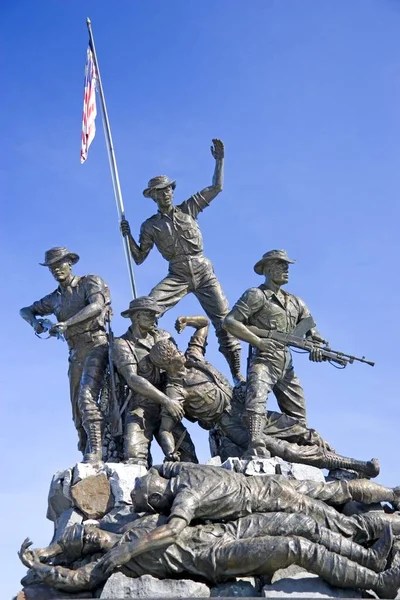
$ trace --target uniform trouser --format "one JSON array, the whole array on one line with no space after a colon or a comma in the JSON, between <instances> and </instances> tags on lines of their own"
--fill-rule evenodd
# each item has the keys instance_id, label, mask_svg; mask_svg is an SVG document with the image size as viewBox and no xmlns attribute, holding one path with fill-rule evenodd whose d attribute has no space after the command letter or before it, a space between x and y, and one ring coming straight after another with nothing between
<instances>
[{"instance_id":1,"label":"uniform trouser","mask_svg":"<svg viewBox=\"0 0 400 600\"><path fill-rule=\"evenodd\" d=\"M350 560L345 556L354 556L365 563L365 552L351 543L342 546L333 540L333 545L345 553L341 556L330 551L313 541L319 541L320 529L314 520L299 514L289 515L278 513L271 514L253 514L222 526L217 524L191 528L186 544L189 551L182 553L183 559L181 563L174 563L174 576L179 572L191 573L196 576L201 575L207 579L216 582L242 575L272 575L276 570L295 564L319 575L333 585L391 592L388 588L382 590L382 579L380 575ZM46 583L67 591L76 591L96 588L107 578L102 569L96 567L96 561L75 570L59 567L49 567ZM148 554L148 568L143 568L141 560L135 564L135 559L131 559L136 575L154 572L151 565L153 559L155 566L155 574L160 577L160 564L164 562L158 552ZM393 582L400 584L400 570L389 574L397 580ZM164 577L172 575L166 565ZM210 529L208 544L206 529Z\"/></svg>"},{"instance_id":2,"label":"uniform trouser","mask_svg":"<svg viewBox=\"0 0 400 600\"><path fill-rule=\"evenodd\" d=\"M272 456L277 456L288 462L304 464L328 469L337 468L344 468L353 469L370 477L379 473L378 469L374 475L371 469L371 464L354 459L345 457L329 451L315 444L311 445L301 445L264 434L263 438L267 449L271 452ZM224 412L220 417L217 423L222 432L230 441L239 446L237 455L241 454L240 448L244 451L247 447L249 440L249 436L247 431L243 425L236 417L232 416L228 413ZM383 501L390 501L390 498L385 497ZM375 500L373 502L380 502L381 500ZM263 431L267 431L267 426Z\"/></svg>"},{"instance_id":3,"label":"uniform trouser","mask_svg":"<svg viewBox=\"0 0 400 600\"><path fill-rule=\"evenodd\" d=\"M97 401L103 381L107 358L107 345L102 337L97 342L83 344L70 352L68 373L70 384L70 394L73 420L79 436L79 447L80 451L84 452L86 446L87 438L84 426L90 422L103 420Z\"/></svg>"},{"instance_id":4,"label":"uniform trouser","mask_svg":"<svg viewBox=\"0 0 400 600\"><path fill-rule=\"evenodd\" d=\"M160 406L155 403L145 400L143 404L135 405L127 410L125 421L124 446L124 460L132 459L148 465L150 453L150 445L154 437L160 445L159 431L161 423L161 415ZM185 462L198 463L194 446L188 431L180 446L181 459ZM184 428L180 421L173 426L172 431L175 440L179 439L183 432Z\"/></svg>"},{"instance_id":5,"label":"uniform trouser","mask_svg":"<svg viewBox=\"0 0 400 600\"><path fill-rule=\"evenodd\" d=\"M257 355L252 357L248 370L245 408L248 413L253 413L265 415L266 411L266 400L269 393L273 391L282 412L289 416L297 419L302 423L306 424L306 414L305 401L303 389L294 371L289 351L285 350L277 355L275 359L270 359Z\"/></svg>"},{"instance_id":6,"label":"uniform trouser","mask_svg":"<svg viewBox=\"0 0 400 600\"><path fill-rule=\"evenodd\" d=\"M151 290L149 295L155 299L160 305L164 306L166 311L172 308L189 293L194 293L215 328L220 350L224 355L231 352L240 350L240 344L237 339L227 332L222 326L222 321L229 311L228 301L214 272L211 262L203 256L197 257L187 257L185 269L180 272L170 270L167 276Z\"/></svg>"},{"instance_id":7,"label":"uniform trouser","mask_svg":"<svg viewBox=\"0 0 400 600\"><path fill-rule=\"evenodd\" d=\"M400 570L395 569L385 575L372 571L345 557L330 551L321 545L312 542L301 537L284 536L280 537L264 536L266 537L251 538L218 544L216 548L211 548L209 559L205 556L204 565L200 565L207 573L209 578L213 577L216 582L225 580L242 574L251 575L273 575L277 570L282 569L294 564L320 576L331 585L344 588L371 589L379 593L381 597L390 597L394 598L397 588L400 584Z\"/></svg>"},{"instance_id":8,"label":"uniform trouser","mask_svg":"<svg viewBox=\"0 0 400 600\"><path fill-rule=\"evenodd\" d=\"M386 523L390 520L395 534L400 533L400 518L394 519L385 519L385 515L371 513L359 516L348 517L340 513L332 506L328 506L325 502L341 503L352 496L344 482L331 482L335 484L307 481L296 481L288 480L283 476L258 476L253 480L248 482L252 499L252 504L254 512L277 512L300 513L311 517L324 527L362 543L371 539L377 539L382 533ZM371 484L380 487L376 484Z\"/></svg>"},{"instance_id":9,"label":"uniform trouser","mask_svg":"<svg viewBox=\"0 0 400 600\"><path fill-rule=\"evenodd\" d=\"M327 482L306 480L289 480L290 485L298 492L313 498L321 500L331 505L341 505L351 501L355 501L367 504L386 502L393 502L396 497L394 490L383 486L367 479L350 480L339 480Z\"/></svg>"}]
</instances>

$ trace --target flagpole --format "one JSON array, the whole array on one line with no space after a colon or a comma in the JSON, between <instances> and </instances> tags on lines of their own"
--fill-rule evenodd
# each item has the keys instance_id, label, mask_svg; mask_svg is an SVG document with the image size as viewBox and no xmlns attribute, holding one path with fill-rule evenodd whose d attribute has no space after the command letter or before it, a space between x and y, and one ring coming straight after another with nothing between
<instances>
[{"instance_id":1,"label":"flagpole","mask_svg":"<svg viewBox=\"0 0 400 600\"><path fill-rule=\"evenodd\" d=\"M89 44L92 51L95 66L97 74L98 87L101 103L103 125L106 139L106 143L111 173L118 215L120 223L125 217L125 212L119 178L115 154L110 127L101 78L90 20L88 17L86 20L89 36ZM127 237L123 237L123 243L129 274L132 293L134 300L137 296L136 287L129 245L129 241Z\"/></svg>"}]
</instances>

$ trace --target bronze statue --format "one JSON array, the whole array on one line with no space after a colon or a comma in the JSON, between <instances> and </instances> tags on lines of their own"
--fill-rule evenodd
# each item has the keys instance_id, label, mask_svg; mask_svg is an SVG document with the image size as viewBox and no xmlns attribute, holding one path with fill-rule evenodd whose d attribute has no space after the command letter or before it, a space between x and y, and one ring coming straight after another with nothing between
<instances>
[{"instance_id":1,"label":"bronze statue","mask_svg":"<svg viewBox=\"0 0 400 600\"><path fill-rule=\"evenodd\" d=\"M31 543L28 539L22 544L19 555L24 565L31 568L37 580L67 592L78 592L98 588L115 569L122 565L124 574L133 577L149 574L162 579L187 574L206 580L211 584L221 582L237 576L272 575L276 570L295 564L319 575L329 583L345 588L372 589L382 597L394 598L400 585L400 566L382 572L392 541L390 527L385 529L384 536L370 549L366 549L328 530L322 528L310 518L299 514L272 513L267 515L256 513L228 523L216 523L189 527L165 548L152 547L136 557L130 546L141 546L158 529L166 526L167 518L159 515L144 516L135 521L123 535L107 532L91 525L74 525L68 528L60 540L47 548L30 550ZM56 556L69 565L91 555L93 560L73 569L45 563ZM100 558L98 552L106 553Z\"/></svg>"},{"instance_id":2,"label":"bronze statue","mask_svg":"<svg viewBox=\"0 0 400 600\"><path fill-rule=\"evenodd\" d=\"M261 331L274 329L288 333L292 332L299 323L311 316L309 311L302 299L283 290L282 286L288 282L289 264L294 263L284 250L270 250L254 266L255 273L265 276L265 283L257 288L250 288L241 297L224 320L224 326L231 334L248 343L255 349L250 356L247 379L246 409L250 439L249 454L264 454L265 448L261 433L265 425L265 402L269 392L273 391L282 412L301 421L306 422L306 410L303 390L294 370L290 351L284 343L258 336ZM319 345L325 341L314 327L307 332L308 337ZM319 362L324 359L317 344L309 354L310 360Z\"/></svg>"},{"instance_id":3,"label":"bronze statue","mask_svg":"<svg viewBox=\"0 0 400 600\"><path fill-rule=\"evenodd\" d=\"M248 433L243 423L242 414L237 414L236 407L231 405L240 397L240 385L233 388L225 377L204 358L206 350L209 322L205 316L182 316L177 319L175 326L179 334L188 326L196 329L191 337L185 355L178 349L174 341L166 337L155 343L149 352L149 359L157 367L166 372L167 376L166 394L171 398L182 403L186 418L208 430L216 426L235 444L241 448L240 457L244 453L249 441ZM268 421L262 433L264 443L268 452L290 462L301 463L329 469L340 468L352 469L368 477L376 477L379 473L379 462L375 459L366 462L342 456L332 451L315 430L308 429L304 423L280 413L268 412ZM168 460L179 460L179 455L174 453L175 439L172 433L176 421L170 414L164 414L159 433L159 441ZM287 438L281 440L280 436Z\"/></svg>"},{"instance_id":4,"label":"bronze statue","mask_svg":"<svg viewBox=\"0 0 400 600\"><path fill-rule=\"evenodd\" d=\"M131 325L125 334L114 339L111 352L112 360L119 374L126 383L132 394L126 409L125 418L124 445L124 461L148 466L150 444L154 436L159 441L159 431L161 416L161 406L165 413L170 413L176 422L175 431L179 427L181 433L184 429L180 422L183 415L183 409L180 402L167 396L159 389L162 383L160 370L152 364L148 357L151 348L159 340L172 338L168 332L157 327L158 317L163 311L154 298L142 296L131 301L128 309L122 312L122 316L131 320ZM187 432L186 437L192 449L193 460L197 462L193 445Z\"/></svg>"},{"instance_id":5,"label":"bronze statue","mask_svg":"<svg viewBox=\"0 0 400 600\"><path fill-rule=\"evenodd\" d=\"M240 343L222 327L222 322L229 310L228 302L213 269L211 262L204 256L202 236L197 221L198 216L223 189L224 144L219 139L213 139L212 154L216 162L212 185L193 195L187 200L178 205L173 206L173 198L176 182L165 176L158 176L151 179L143 193L145 197L154 199L158 207L158 212L142 224L138 244L132 237L128 221L122 220L121 229L124 236L128 236L131 253L136 264L142 264L155 244L162 255L169 263L169 271L167 276L151 290L150 294L166 311L173 307L187 294L191 292L195 294L204 310L214 325L219 343L219 348L226 359L235 382L241 381L240 366Z\"/></svg>"},{"instance_id":6,"label":"bronze statue","mask_svg":"<svg viewBox=\"0 0 400 600\"><path fill-rule=\"evenodd\" d=\"M134 508L137 512L154 511L169 515L168 524L159 528L140 542L131 544L128 556L136 556L140 553L172 543L193 520L219 521L238 518L256 512L280 512L299 513L312 517L322 526L361 543L379 538L386 524L391 524L395 535L400 534L400 517L377 512L347 517L328 504L342 504L352 499L364 502L386 499L397 505L400 495L400 488L390 489L365 480L323 482L287 480L284 476L263 475L246 477L241 474L216 467L175 462L153 468L143 477L137 479L131 494Z\"/></svg>"},{"instance_id":7,"label":"bronze statue","mask_svg":"<svg viewBox=\"0 0 400 600\"><path fill-rule=\"evenodd\" d=\"M79 256L64 247L55 247L45 252L45 261L40 265L48 267L58 284L57 289L32 305L21 309L20 313L23 319L27 321L39 335L45 330L40 317L54 313L58 321L49 328L49 335L64 335L69 348L69 378L73 420L78 433L79 441L78 449L83 453L85 462L95 463L102 460L102 416L97 403L107 361L107 341L105 322L110 310L111 299L107 284L98 275L75 276L70 268L79 261Z\"/></svg>"}]
</instances>

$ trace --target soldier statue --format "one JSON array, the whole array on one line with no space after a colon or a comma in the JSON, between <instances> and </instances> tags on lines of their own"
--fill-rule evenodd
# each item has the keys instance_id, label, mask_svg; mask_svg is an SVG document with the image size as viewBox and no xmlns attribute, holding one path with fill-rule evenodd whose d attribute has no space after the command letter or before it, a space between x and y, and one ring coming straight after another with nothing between
<instances>
[{"instance_id":1,"label":"soldier statue","mask_svg":"<svg viewBox=\"0 0 400 600\"><path fill-rule=\"evenodd\" d=\"M322 526L306 515L281 513L266 514L254 513L226 523L198 524L187 528L183 535L174 538L166 547L158 548L154 542L147 549L146 541L152 538L153 532L168 526L166 516L153 514L140 517L130 524L125 533L113 533L88 523L70 525L58 540L46 548L29 549L32 543L26 538L19 552L20 560L32 571L21 581L43 582L52 587L70 593L99 588L119 565L123 564L123 572L131 578L149 574L160 579L190 576L214 584L242 576L272 575L278 570L294 564L317 574L330 584L343 588L374 589L382 598L394 598L400 585L400 566L395 566L384 571L392 543L390 527L386 528L382 537L370 548L365 548ZM145 551L137 555L131 548L145 546Z\"/></svg>"},{"instance_id":2,"label":"soldier statue","mask_svg":"<svg viewBox=\"0 0 400 600\"><path fill-rule=\"evenodd\" d=\"M187 419L208 430L216 426L241 450L240 455L244 453L248 445L249 437L241 415L237 409L237 399L241 391L239 386L232 387L228 380L211 364L205 360L209 322L205 316L182 316L177 319L175 326L179 334L188 326L195 329L184 355L170 338L166 337L156 342L152 347L149 354L150 361L161 370L165 371L167 376L166 393L170 398L181 402ZM328 445L315 430L309 429L302 423L284 414L268 411L268 422L264 428L262 434L266 448L274 456L278 456L286 461L305 464L328 469L344 468L353 470L367 477L376 477L379 473L379 463L375 458L367 462L345 457L331 451ZM179 460L179 455L174 454L175 439L172 432L176 424L174 417L164 411L159 432L159 442L168 460Z\"/></svg>"},{"instance_id":3,"label":"soldier statue","mask_svg":"<svg viewBox=\"0 0 400 600\"><path fill-rule=\"evenodd\" d=\"M254 271L259 275L265 275L265 282L261 286L248 289L237 302L224 320L224 327L233 335L250 344L252 349L247 377L246 403L245 407L250 439L248 454L263 455L265 448L261 433L265 427L266 417L265 403L268 393L273 391L282 412L306 424L306 409L303 389L294 371L290 350L285 344L261 336L263 332L273 329L288 333L292 332L301 320L311 316L307 307L302 299L281 289L288 281L289 264L294 263L284 250L270 250L254 265ZM306 335L313 341L320 345L325 341L313 327ZM323 360L321 350L316 345L309 355L310 360L318 362Z\"/></svg>"},{"instance_id":4,"label":"soldier statue","mask_svg":"<svg viewBox=\"0 0 400 600\"><path fill-rule=\"evenodd\" d=\"M72 272L71 267L78 262L79 256L64 247L53 247L45 253L45 261L41 265L47 267L59 285L53 292L29 306L21 309L20 314L33 328L38 335L44 332L43 320L37 317L54 314L58 321L49 330L50 335L64 335L69 348L69 367L68 371L73 420L78 433L79 441L78 448L84 455L84 462L96 463L102 460L102 417L97 401L103 381L107 358L107 336L105 326L110 310L110 293L107 284L97 275L76 276Z\"/></svg>"},{"instance_id":5,"label":"soldier statue","mask_svg":"<svg viewBox=\"0 0 400 600\"><path fill-rule=\"evenodd\" d=\"M128 309L124 310L120 315L131 320L131 324L125 334L114 339L111 351L112 360L116 369L131 392L124 416L124 461L133 464L140 464L149 467L149 456L150 444L154 436L159 441L159 429L161 421L161 411L171 414L176 424L173 431L179 436L185 430L180 422L183 415L183 409L180 402L165 395L162 390L162 377L159 369L151 363L148 357L150 351L154 344L162 339L171 339L170 333L157 327L159 316L163 311L154 298L143 296L131 301ZM186 460L197 461L194 448L188 433L186 435L186 447L190 455Z\"/></svg>"},{"instance_id":6,"label":"soldier statue","mask_svg":"<svg viewBox=\"0 0 400 600\"><path fill-rule=\"evenodd\" d=\"M272 512L299 513L311 517L322 526L362 544L380 537L388 524L392 526L394 535L400 535L400 516L380 512L373 512L347 517L328 504L340 505L352 500L368 503L387 500L397 507L400 494L400 488L386 488L368 480L338 481L326 482L307 480L288 480L282 475L268 475L246 476L220 467L174 462L166 462L152 469L144 476L136 479L131 495L135 512L157 512L169 515L168 525L159 528L142 543L132 544L130 550L132 556L172 543L192 522L233 520L255 512Z\"/></svg>"},{"instance_id":7,"label":"soldier statue","mask_svg":"<svg viewBox=\"0 0 400 600\"><path fill-rule=\"evenodd\" d=\"M212 154L216 162L212 185L194 194L187 200L178 205L173 206L173 198L176 182L165 176L157 176L150 180L147 188L143 191L143 195L154 200L158 207L157 213L142 223L138 244L132 237L128 220L121 221L121 230L124 236L128 236L131 253L136 264L141 264L146 258L154 244L169 263L169 271L167 276L151 290L150 295L163 307L163 311L171 309L186 295L191 292L195 294L204 310L214 325L219 343L219 348L226 359L235 382L241 381L240 366L240 343L222 327L222 322L229 310L228 301L214 272L213 265L203 254L203 240L197 221L198 216L223 189L224 144L219 139L213 139Z\"/></svg>"}]
</instances>

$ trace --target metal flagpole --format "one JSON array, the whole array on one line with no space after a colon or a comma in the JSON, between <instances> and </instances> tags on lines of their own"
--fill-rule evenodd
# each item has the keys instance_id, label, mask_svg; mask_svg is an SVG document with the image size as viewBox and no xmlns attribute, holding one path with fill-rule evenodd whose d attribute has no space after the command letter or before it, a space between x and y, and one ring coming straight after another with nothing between
<instances>
[{"instance_id":1,"label":"metal flagpole","mask_svg":"<svg viewBox=\"0 0 400 600\"><path fill-rule=\"evenodd\" d=\"M86 19L89 36L89 44L92 51L95 66L97 74L98 83L98 87L101 103L103 125L106 139L106 143L111 173L113 185L119 220L121 222L125 217L125 213L122 196L116 160L112 138L101 78L90 20ZM133 298L137 297L135 281L128 238L123 236L123 243L129 274Z\"/></svg>"}]
</instances>

